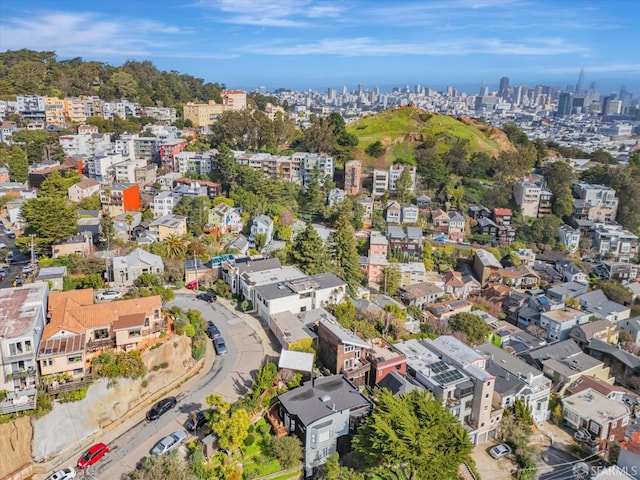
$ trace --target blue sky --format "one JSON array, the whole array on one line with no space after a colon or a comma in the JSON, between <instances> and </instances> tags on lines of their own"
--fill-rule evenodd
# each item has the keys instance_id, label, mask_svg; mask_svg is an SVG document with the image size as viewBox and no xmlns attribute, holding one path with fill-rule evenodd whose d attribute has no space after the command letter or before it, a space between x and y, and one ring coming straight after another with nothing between
<instances>
[{"instance_id":1,"label":"blue sky","mask_svg":"<svg viewBox=\"0 0 640 480\"><path fill-rule=\"evenodd\" d=\"M60 59L78 57L119 65L127 59L150 60L162 70L176 70L235 88L253 89L263 85L272 90L281 87L300 89L364 85L383 87L419 84L436 88L451 85L475 93L482 81L495 90L501 76L508 76L513 84L575 85L580 69L584 67L587 86L594 80L602 93L618 90L621 84L640 95L640 0L190 0L140 0L91 2L80 0L2 0L0 7L0 50L31 49L56 51Z\"/></svg>"}]
</instances>

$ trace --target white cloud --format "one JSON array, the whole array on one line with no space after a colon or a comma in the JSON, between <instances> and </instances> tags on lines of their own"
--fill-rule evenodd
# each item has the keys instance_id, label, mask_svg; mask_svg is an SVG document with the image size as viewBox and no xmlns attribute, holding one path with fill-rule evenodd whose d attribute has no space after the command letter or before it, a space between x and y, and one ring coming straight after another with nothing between
<instances>
[{"instance_id":1,"label":"white cloud","mask_svg":"<svg viewBox=\"0 0 640 480\"><path fill-rule=\"evenodd\" d=\"M54 51L61 57L80 56L106 57L127 55L134 56L150 56L156 48L170 46L168 40L163 40L161 36L189 32L187 30L153 21L130 18L105 18L93 13L55 12L42 12L35 15L26 15L20 18L14 17L7 17L0 19L2 30L2 47L7 50L27 48L37 50L46 49Z\"/></svg>"},{"instance_id":2,"label":"white cloud","mask_svg":"<svg viewBox=\"0 0 640 480\"><path fill-rule=\"evenodd\" d=\"M217 9L227 15L216 19L226 23L245 25L275 27L301 27L309 25L312 20L331 18L335 18L343 12L344 8L341 3L328 1L319 3L311 0L201 0L195 5Z\"/></svg>"},{"instance_id":3,"label":"white cloud","mask_svg":"<svg viewBox=\"0 0 640 480\"><path fill-rule=\"evenodd\" d=\"M340 39L325 39L315 42L292 44L286 44L282 42L276 44L258 45L242 47L238 51L267 55L289 56L302 55L372 56L407 55L416 55L433 56L479 54L540 56L541 55L576 54L586 51L583 47L567 44L561 39L532 39L528 43L518 42L509 42L497 39L460 38L444 41L406 42L385 41L368 37L357 37Z\"/></svg>"}]
</instances>

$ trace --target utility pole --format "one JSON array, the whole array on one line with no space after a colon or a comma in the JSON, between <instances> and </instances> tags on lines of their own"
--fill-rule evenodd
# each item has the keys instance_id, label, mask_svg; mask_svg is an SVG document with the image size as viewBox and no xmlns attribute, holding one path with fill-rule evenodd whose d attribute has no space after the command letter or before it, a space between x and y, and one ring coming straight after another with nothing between
<instances>
[{"instance_id":1,"label":"utility pole","mask_svg":"<svg viewBox=\"0 0 640 480\"><path fill-rule=\"evenodd\" d=\"M194 262L195 274L195 278L196 284L195 282L196 287L195 290L197 291L199 288L198 267L197 269L197 260L195 252L194 253Z\"/></svg>"},{"instance_id":2,"label":"utility pole","mask_svg":"<svg viewBox=\"0 0 640 480\"><path fill-rule=\"evenodd\" d=\"M35 263L35 259L34 242L35 234L30 234L31 244L30 248L31 252L31 262L30 264L32 269L34 267Z\"/></svg>"}]
</instances>

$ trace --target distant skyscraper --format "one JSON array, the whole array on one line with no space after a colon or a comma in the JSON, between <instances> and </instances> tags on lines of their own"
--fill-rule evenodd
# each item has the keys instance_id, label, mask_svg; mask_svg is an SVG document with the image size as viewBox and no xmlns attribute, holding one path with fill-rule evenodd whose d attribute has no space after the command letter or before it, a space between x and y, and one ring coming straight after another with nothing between
<instances>
[{"instance_id":1,"label":"distant skyscraper","mask_svg":"<svg viewBox=\"0 0 640 480\"><path fill-rule=\"evenodd\" d=\"M565 92L559 95L559 98L557 110L557 116L563 116L569 115L572 113L573 101L573 94Z\"/></svg>"},{"instance_id":2,"label":"distant skyscraper","mask_svg":"<svg viewBox=\"0 0 640 480\"><path fill-rule=\"evenodd\" d=\"M331 101L335 99L337 95L336 89L332 88L328 88L327 93L327 97L329 101Z\"/></svg>"},{"instance_id":3,"label":"distant skyscraper","mask_svg":"<svg viewBox=\"0 0 640 480\"><path fill-rule=\"evenodd\" d=\"M507 98L509 89L509 78L505 76L500 79L499 88L499 96L505 99Z\"/></svg>"},{"instance_id":4,"label":"distant skyscraper","mask_svg":"<svg viewBox=\"0 0 640 480\"><path fill-rule=\"evenodd\" d=\"M342 91L342 95L347 95L348 91L346 86L344 85L343 84Z\"/></svg>"},{"instance_id":5,"label":"distant skyscraper","mask_svg":"<svg viewBox=\"0 0 640 480\"><path fill-rule=\"evenodd\" d=\"M485 95L486 93L485 94L486 89L484 80L483 80L480 87L479 91L479 95Z\"/></svg>"},{"instance_id":6,"label":"distant skyscraper","mask_svg":"<svg viewBox=\"0 0 640 480\"><path fill-rule=\"evenodd\" d=\"M630 103L632 98L632 94L626 90L626 85L622 85L620 91L619 97L622 104L622 112L623 114L625 110L629 105Z\"/></svg>"},{"instance_id":7,"label":"distant skyscraper","mask_svg":"<svg viewBox=\"0 0 640 480\"><path fill-rule=\"evenodd\" d=\"M585 80L584 69L581 69L576 86L576 90L575 88L576 93L580 93L584 91L584 84Z\"/></svg>"}]
</instances>

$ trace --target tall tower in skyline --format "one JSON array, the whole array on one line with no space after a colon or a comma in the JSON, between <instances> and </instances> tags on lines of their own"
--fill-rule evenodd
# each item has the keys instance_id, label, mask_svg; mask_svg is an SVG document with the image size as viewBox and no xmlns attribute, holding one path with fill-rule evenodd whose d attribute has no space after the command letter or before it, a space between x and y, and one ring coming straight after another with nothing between
<instances>
[{"instance_id":1,"label":"tall tower in skyline","mask_svg":"<svg viewBox=\"0 0 640 480\"><path fill-rule=\"evenodd\" d=\"M581 69L576 86L575 91L578 94L583 92L584 90L584 84L585 80L584 69Z\"/></svg>"},{"instance_id":2,"label":"tall tower in skyline","mask_svg":"<svg viewBox=\"0 0 640 480\"><path fill-rule=\"evenodd\" d=\"M502 92L508 89L509 87L509 78L505 76L500 79L499 86L499 91Z\"/></svg>"}]
</instances>

